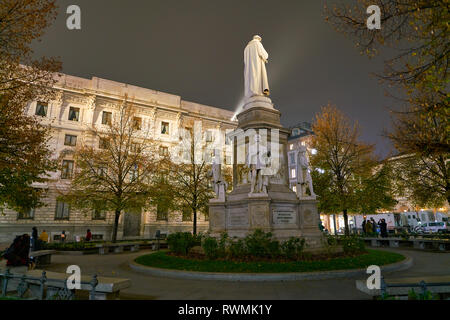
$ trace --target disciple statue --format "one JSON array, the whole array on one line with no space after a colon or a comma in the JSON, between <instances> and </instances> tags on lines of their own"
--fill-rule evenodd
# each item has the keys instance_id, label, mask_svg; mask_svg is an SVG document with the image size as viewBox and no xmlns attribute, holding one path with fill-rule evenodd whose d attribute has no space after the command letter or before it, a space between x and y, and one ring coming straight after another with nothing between
<instances>
[{"instance_id":1,"label":"disciple statue","mask_svg":"<svg viewBox=\"0 0 450 320\"><path fill-rule=\"evenodd\" d=\"M253 96L269 95L270 94L266 69L265 65L268 61L268 55L261 42L262 38L256 34L245 48L244 54L245 72L244 70L245 88L245 97L249 98Z\"/></svg>"},{"instance_id":2,"label":"disciple statue","mask_svg":"<svg viewBox=\"0 0 450 320\"><path fill-rule=\"evenodd\" d=\"M228 186L227 182L222 178L221 163L220 150L215 150L214 153L214 157L212 163L212 169L210 173L211 178L212 176L214 191L216 194L216 199L218 199L222 201L225 201L225 196L226 190Z\"/></svg>"},{"instance_id":3,"label":"disciple statue","mask_svg":"<svg viewBox=\"0 0 450 320\"><path fill-rule=\"evenodd\" d=\"M309 188L310 196L315 198L316 196L313 190L312 179L310 173L309 161L308 156L306 151L306 147L301 146L298 153L297 170L297 182L298 186L297 189L297 193L300 198L307 196L306 189Z\"/></svg>"}]
</instances>

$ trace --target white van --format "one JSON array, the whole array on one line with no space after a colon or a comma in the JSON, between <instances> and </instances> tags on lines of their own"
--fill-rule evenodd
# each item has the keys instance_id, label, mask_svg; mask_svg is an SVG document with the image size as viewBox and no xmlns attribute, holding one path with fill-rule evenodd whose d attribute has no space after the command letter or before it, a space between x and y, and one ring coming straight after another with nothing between
<instances>
[{"instance_id":1,"label":"white van","mask_svg":"<svg viewBox=\"0 0 450 320\"><path fill-rule=\"evenodd\" d=\"M422 223L418 226L415 229L416 232L429 233L437 233L439 232L443 233L447 232L447 227L446 222L426 222Z\"/></svg>"}]
</instances>

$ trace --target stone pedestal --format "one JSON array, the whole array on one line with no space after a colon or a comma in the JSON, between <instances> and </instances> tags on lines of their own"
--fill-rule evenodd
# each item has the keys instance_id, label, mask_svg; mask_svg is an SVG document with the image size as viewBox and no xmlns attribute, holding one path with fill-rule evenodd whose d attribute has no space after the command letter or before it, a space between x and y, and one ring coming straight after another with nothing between
<instances>
[{"instance_id":1,"label":"stone pedestal","mask_svg":"<svg viewBox=\"0 0 450 320\"><path fill-rule=\"evenodd\" d=\"M258 96L247 100L241 113L237 115L238 123L238 129L229 137L233 140L234 150L233 181L233 191L226 195L226 199L214 199L209 202L210 232L213 236L219 236L223 232L227 232L230 237L242 238L257 229L272 233L274 237L282 241L294 237L305 238L308 250L316 250L322 247L323 235L319 228L319 215L315 198L300 198L288 186L287 143L289 131L281 126L280 121L281 113L273 107L272 101L268 97ZM243 164L237 162L244 157L237 155L238 150L249 150L249 142L253 133L267 137L266 147L270 145L271 157L278 157L278 165L270 177L267 193L252 193L248 176L248 163ZM244 138L236 136L244 132Z\"/></svg>"}]
</instances>

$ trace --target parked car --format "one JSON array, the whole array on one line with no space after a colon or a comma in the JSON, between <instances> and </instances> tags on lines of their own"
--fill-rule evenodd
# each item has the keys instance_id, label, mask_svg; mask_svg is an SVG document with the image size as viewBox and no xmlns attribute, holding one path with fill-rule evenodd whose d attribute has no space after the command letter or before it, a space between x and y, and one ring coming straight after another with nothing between
<instances>
[{"instance_id":1,"label":"parked car","mask_svg":"<svg viewBox=\"0 0 450 320\"><path fill-rule=\"evenodd\" d=\"M426 222L421 224L415 228L415 231L421 233L444 233L448 232L448 227L446 222Z\"/></svg>"}]
</instances>

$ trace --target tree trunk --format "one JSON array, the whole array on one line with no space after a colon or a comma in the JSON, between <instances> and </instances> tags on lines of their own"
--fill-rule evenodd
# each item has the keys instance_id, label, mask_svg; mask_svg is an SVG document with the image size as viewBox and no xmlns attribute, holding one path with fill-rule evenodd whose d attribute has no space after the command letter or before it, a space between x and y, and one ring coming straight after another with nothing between
<instances>
[{"instance_id":1,"label":"tree trunk","mask_svg":"<svg viewBox=\"0 0 450 320\"><path fill-rule=\"evenodd\" d=\"M348 220L347 209L344 209L343 212L344 221L345 225L345 235L348 236L349 236L349 231Z\"/></svg>"},{"instance_id":2,"label":"tree trunk","mask_svg":"<svg viewBox=\"0 0 450 320\"><path fill-rule=\"evenodd\" d=\"M197 233L197 210L194 209L193 212L193 234L196 235Z\"/></svg>"},{"instance_id":3,"label":"tree trunk","mask_svg":"<svg viewBox=\"0 0 450 320\"><path fill-rule=\"evenodd\" d=\"M117 240L117 235L118 229L119 219L121 212L120 210L116 210L115 213L115 218L114 222L113 231L112 241L114 244Z\"/></svg>"},{"instance_id":4,"label":"tree trunk","mask_svg":"<svg viewBox=\"0 0 450 320\"><path fill-rule=\"evenodd\" d=\"M336 220L336 216L337 215L333 214L333 219L334 233L335 237L337 234L337 229Z\"/></svg>"}]
</instances>

